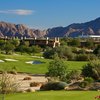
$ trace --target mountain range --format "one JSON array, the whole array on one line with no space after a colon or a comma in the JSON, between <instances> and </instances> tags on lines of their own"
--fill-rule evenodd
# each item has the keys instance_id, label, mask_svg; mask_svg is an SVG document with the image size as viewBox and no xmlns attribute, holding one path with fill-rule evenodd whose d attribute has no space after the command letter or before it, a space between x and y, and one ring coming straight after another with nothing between
<instances>
[{"instance_id":1,"label":"mountain range","mask_svg":"<svg viewBox=\"0 0 100 100\"><path fill-rule=\"evenodd\" d=\"M26 26L22 24L16 24L18 25L14 24L5 22L0 22L0 37L8 36L9 37L20 37L18 38L24 37L28 37L26 38L33 37L31 38L36 37L36 38L51 37L77 37L81 35L100 35L100 18L98 18L96 19L88 22L82 23L74 23L66 27L58 27L50 28L45 30L35 29L31 29Z\"/></svg>"}]
</instances>

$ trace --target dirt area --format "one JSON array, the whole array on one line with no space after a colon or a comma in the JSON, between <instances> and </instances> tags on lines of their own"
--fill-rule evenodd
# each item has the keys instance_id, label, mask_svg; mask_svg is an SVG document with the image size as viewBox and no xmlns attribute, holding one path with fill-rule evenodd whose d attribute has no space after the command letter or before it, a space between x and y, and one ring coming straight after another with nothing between
<instances>
[{"instance_id":1,"label":"dirt area","mask_svg":"<svg viewBox=\"0 0 100 100\"><path fill-rule=\"evenodd\" d=\"M28 89L30 89L34 91L35 90L39 90L41 86L41 83L43 83L47 82L47 78L46 80L45 76L41 75L35 75L37 76L26 74L19 74L19 73L15 75L11 74L9 74L11 78L12 76L16 82L17 82L19 86L18 91L24 91ZM30 87L30 83L33 82L40 83L40 85L32 87ZM25 78L29 78L30 79L25 79Z\"/></svg>"}]
</instances>

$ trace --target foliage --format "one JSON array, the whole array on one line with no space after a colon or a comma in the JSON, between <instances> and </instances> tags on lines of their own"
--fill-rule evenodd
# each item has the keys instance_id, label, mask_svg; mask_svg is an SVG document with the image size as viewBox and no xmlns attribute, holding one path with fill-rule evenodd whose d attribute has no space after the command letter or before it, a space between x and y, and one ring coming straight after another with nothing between
<instances>
[{"instance_id":1,"label":"foliage","mask_svg":"<svg viewBox=\"0 0 100 100\"><path fill-rule=\"evenodd\" d=\"M72 52L71 48L67 46L61 46L59 47L53 48L49 48L44 52L43 56L46 58L52 58L53 57L56 52L60 58L64 58L69 60L73 60L74 58L74 54Z\"/></svg>"},{"instance_id":2,"label":"foliage","mask_svg":"<svg viewBox=\"0 0 100 100\"><path fill-rule=\"evenodd\" d=\"M85 77L84 81L86 81L90 84L94 82L94 79L90 77Z\"/></svg>"},{"instance_id":3,"label":"foliage","mask_svg":"<svg viewBox=\"0 0 100 100\"><path fill-rule=\"evenodd\" d=\"M90 49L94 47L94 41L92 40L86 40L85 47L86 47Z\"/></svg>"},{"instance_id":4,"label":"foliage","mask_svg":"<svg viewBox=\"0 0 100 100\"><path fill-rule=\"evenodd\" d=\"M69 44L71 46L79 47L80 45L80 39L76 38L74 39L72 39Z\"/></svg>"},{"instance_id":5,"label":"foliage","mask_svg":"<svg viewBox=\"0 0 100 100\"><path fill-rule=\"evenodd\" d=\"M74 70L70 71L67 75L67 77L68 81L75 80L77 81L80 77L81 76L81 72L78 70Z\"/></svg>"},{"instance_id":6,"label":"foliage","mask_svg":"<svg viewBox=\"0 0 100 100\"><path fill-rule=\"evenodd\" d=\"M94 79L99 80L100 78L100 61L97 60L95 61L90 62L84 66L82 70L82 74L86 77L92 77Z\"/></svg>"},{"instance_id":7,"label":"foliage","mask_svg":"<svg viewBox=\"0 0 100 100\"><path fill-rule=\"evenodd\" d=\"M61 58L65 58L69 60L73 60L74 58L74 54L72 53L72 49L70 47L66 46L63 46L55 48L55 51L59 54L57 55Z\"/></svg>"},{"instance_id":8,"label":"foliage","mask_svg":"<svg viewBox=\"0 0 100 100\"><path fill-rule=\"evenodd\" d=\"M5 41L4 40L0 40L0 49L2 50L5 43Z\"/></svg>"},{"instance_id":9,"label":"foliage","mask_svg":"<svg viewBox=\"0 0 100 100\"><path fill-rule=\"evenodd\" d=\"M89 59L88 60L88 55L86 54L80 54L76 56L76 61L88 61Z\"/></svg>"},{"instance_id":10,"label":"foliage","mask_svg":"<svg viewBox=\"0 0 100 100\"><path fill-rule=\"evenodd\" d=\"M47 47L43 54L43 58L44 57L48 59L50 59L54 56L55 52L54 49L53 49L49 47Z\"/></svg>"},{"instance_id":11,"label":"foliage","mask_svg":"<svg viewBox=\"0 0 100 100\"><path fill-rule=\"evenodd\" d=\"M3 72L0 79L0 93L4 93L5 94L10 93L17 92L17 90L19 86L19 85L16 81L15 77L13 76L12 76L6 72Z\"/></svg>"},{"instance_id":12,"label":"foliage","mask_svg":"<svg viewBox=\"0 0 100 100\"><path fill-rule=\"evenodd\" d=\"M16 52L17 51L21 53L21 55L25 52L27 47L24 45L20 45L16 48Z\"/></svg>"},{"instance_id":13,"label":"foliage","mask_svg":"<svg viewBox=\"0 0 100 100\"><path fill-rule=\"evenodd\" d=\"M12 39L14 40L10 40L10 43L14 45L16 48L20 43L21 42L17 39Z\"/></svg>"},{"instance_id":14,"label":"foliage","mask_svg":"<svg viewBox=\"0 0 100 100\"><path fill-rule=\"evenodd\" d=\"M83 88L85 88L91 86L91 85L94 81L93 78L89 77L86 77L83 82L81 82L79 86Z\"/></svg>"},{"instance_id":15,"label":"foliage","mask_svg":"<svg viewBox=\"0 0 100 100\"><path fill-rule=\"evenodd\" d=\"M32 46L31 49L32 49L32 53L40 53L42 51L41 46L40 48L37 44L36 46Z\"/></svg>"},{"instance_id":16,"label":"foliage","mask_svg":"<svg viewBox=\"0 0 100 100\"><path fill-rule=\"evenodd\" d=\"M15 48L16 47L12 44L8 42L6 42L3 47L3 49L7 55L8 54L11 52L9 51L13 52Z\"/></svg>"},{"instance_id":17,"label":"foliage","mask_svg":"<svg viewBox=\"0 0 100 100\"><path fill-rule=\"evenodd\" d=\"M99 57L100 57L100 45L99 45L94 49L93 53Z\"/></svg>"},{"instance_id":18,"label":"foliage","mask_svg":"<svg viewBox=\"0 0 100 100\"><path fill-rule=\"evenodd\" d=\"M86 88L88 86L88 82L86 81L81 82L79 85L81 88Z\"/></svg>"},{"instance_id":19,"label":"foliage","mask_svg":"<svg viewBox=\"0 0 100 100\"><path fill-rule=\"evenodd\" d=\"M60 59L59 58L57 55L55 55L54 60L50 62L48 69L48 73L47 71L46 75L52 78L53 77L60 78L58 79L63 80L64 78L65 77L66 77L67 72L66 68L67 68L62 60Z\"/></svg>"}]
</instances>

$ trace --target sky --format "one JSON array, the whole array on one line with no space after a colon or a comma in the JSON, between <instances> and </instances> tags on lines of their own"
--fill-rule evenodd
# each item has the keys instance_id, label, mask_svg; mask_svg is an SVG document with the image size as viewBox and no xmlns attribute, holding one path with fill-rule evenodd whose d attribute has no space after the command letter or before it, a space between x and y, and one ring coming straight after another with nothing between
<instances>
[{"instance_id":1,"label":"sky","mask_svg":"<svg viewBox=\"0 0 100 100\"><path fill-rule=\"evenodd\" d=\"M62 26L64 27L70 25L68 24L77 23L81 23L96 19L96 18L100 17L100 0L0 0L0 21L3 21L18 24L24 24L30 27L30 28L41 29L45 29L55 27Z\"/></svg>"}]
</instances>

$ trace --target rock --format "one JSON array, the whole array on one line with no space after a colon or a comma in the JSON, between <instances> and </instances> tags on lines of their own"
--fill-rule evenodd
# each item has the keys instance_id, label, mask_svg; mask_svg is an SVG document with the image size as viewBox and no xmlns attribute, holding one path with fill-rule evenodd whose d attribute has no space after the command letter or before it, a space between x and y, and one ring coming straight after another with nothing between
<instances>
[{"instance_id":1,"label":"rock","mask_svg":"<svg viewBox=\"0 0 100 100\"><path fill-rule=\"evenodd\" d=\"M32 78L30 77L26 77L22 80L32 80Z\"/></svg>"},{"instance_id":2,"label":"rock","mask_svg":"<svg viewBox=\"0 0 100 100\"><path fill-rule=\"evenodd\" d=\"M25 91L27 92L35 92L35 89L30 88Z\"/></svg>"}]
</instances>

